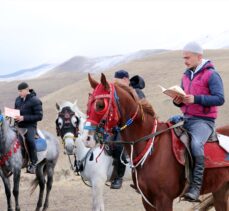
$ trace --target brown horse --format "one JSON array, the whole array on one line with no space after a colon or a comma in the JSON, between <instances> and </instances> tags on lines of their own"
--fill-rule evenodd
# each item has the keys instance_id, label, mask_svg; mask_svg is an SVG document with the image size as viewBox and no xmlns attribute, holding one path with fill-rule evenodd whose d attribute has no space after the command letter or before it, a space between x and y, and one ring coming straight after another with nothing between
<instances>
[{"instance_id":1,"label":"brown horse","mask_svg":"<svg viewBox=\"0 0 229 211\"><path fill-rule=\"evenodd\" d=\"M152 210L163 211L171 211L173 206L173 200L181 194L184 188L186 180L184 166L177 161L173 153L172 146L172 141L171 130L166 130L168 127L167 123L159 122L151 105L145 100L139 101L135 93L131 88L118 84L108 83L104 74L101 75L101 83L96 82L89 74L89 79L91 86L94 90L88 101L88 117L87 121L94 125L104 129L105 133L112 133L118 124L121 136L134 167L133 180L135 184L141 193L144 207L148 211ZM201 194L212 193L214 198L214 205L217 211L229 211L229 167L222 167L220 168L213 168L205 169L204 176L204 181L202 187ZM165 129L165 132L159 134L154 138L144 141L140 141L142 137Z\"/></svg>"}]
</instances>

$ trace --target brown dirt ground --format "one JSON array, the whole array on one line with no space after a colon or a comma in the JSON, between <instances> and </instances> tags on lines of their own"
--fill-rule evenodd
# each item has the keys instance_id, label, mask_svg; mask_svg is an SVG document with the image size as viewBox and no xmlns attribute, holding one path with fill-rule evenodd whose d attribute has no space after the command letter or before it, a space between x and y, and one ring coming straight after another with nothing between
<instances>
[{"instance_id":1,"label":"brown dirt ground","mask_svg":"<svg viewBox=\"0 0 229 211\"><path fill-rule=\"evenodd\" d=\"M58 170L58 167L56 174L55 172L53 187L51 191L50 198L49 211L87 211L91 210L91 188L84 185L80 177L75 175L69 170ZM125 181L122 188L119 190L112 190L107 186L105 186L104 196L105 204L105 210L112 211L144 211L140 195L138 194L130 187L131 181ZM23 169L20 186L20 201L21 211L28 211L35 210L36 204L38 197L38 187L32 195L30 193L30 184L34 176L32 175L26 174ZM192 204L187 202L182 202L178 203L178 200L175 200L173 206L175 211L187 211L191 210ZM7 210L6 204L6 200L4 192L3 184L4 183L0 182L0 210L2 211Z\"/></svg>"}]
</instances>

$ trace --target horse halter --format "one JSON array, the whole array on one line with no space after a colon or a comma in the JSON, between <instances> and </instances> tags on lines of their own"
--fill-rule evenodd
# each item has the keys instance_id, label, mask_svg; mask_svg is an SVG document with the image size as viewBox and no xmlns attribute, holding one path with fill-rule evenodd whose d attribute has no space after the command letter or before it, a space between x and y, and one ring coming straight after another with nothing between
<instances>
[{"instance_id":1,"label":"horse halter","mask_svg":"<svg viewBox=\"0 0 229 211\"><path fill-rule=\"evenodd\" d=\"M91 122L90 123L95 126L89 127L85 126L84 129L93 130L95 130L95 140L98 141L98 140L103 143L110 134L114 134L114 132L118 132L125 129L128 126L132 124L134 119L136 118L139 109L139 105L134 115L129 119L126 122L122 127L118 127L121 115L120 103L113 83L109 83L109 90L105 89L105 87L101 84L98 85L95 89L93 93L89 95L89 98L87 108L87 116L88 114L87 122ZM99 112L96 108L97 106L96 104L99 100L104 102L103 103L103 107Z\"/></svg>"},{"instance_id":2,"label":"horse halter","mask_svg":"<svg viewBox=\"0 0 229 211\"><path fill-rule=\"evenodd\" d=\"M58 117L56 120L56 128L57 136L61 136L62 140L64 138L66 133L71 133L74 135L74 139L76 137L78 137L79 129L79 118L74 114L76 113L72 111L70 107L65 107L59 112Z\"/></svg>"},{"instance_id":3,"label":"horse halter","mask_svg":"<svg viewBox=\"0 0 229 211\"><path fill-rule=\"evenodd\" d=\"M88 119L87 117L87 122L91 122L94 125L101 128L102 127L109 133L111 133L112 128L116 126L119 120L119 116L117 108L114 99L114 93L115 89L113 84L110 84L109 89L110 90L106 90L104 86L100 83L95 89L92 94L89 95L89 98L87 108L87 113ZM98 105L99 102L101 102L103 106L102 105L101 110Z\"/></svg>"}]
</instances>

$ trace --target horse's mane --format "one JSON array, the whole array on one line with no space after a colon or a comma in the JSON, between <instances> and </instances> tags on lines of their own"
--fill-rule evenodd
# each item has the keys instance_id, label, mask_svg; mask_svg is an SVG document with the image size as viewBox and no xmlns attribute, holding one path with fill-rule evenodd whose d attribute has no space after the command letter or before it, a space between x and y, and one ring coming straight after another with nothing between
<instances>
[{"instance_id":1,"label":"horse's mane","mask_svg":"<svg viewBox=\"0 0 229 211\"><path fill-rule=\"evenodd\" d=\"M5 141L6 141L6 145L7 147L11 145L11 144L15 138L16 134L15 132L10 125L10 124L4 117L1 128L0 129L1 130L0 135L0 142Z\"/></svg>"},{"instance_id":2,"label":"horse's mane","mask_svg":"<svg viewBox=\"0 0 229 211\"><path fill-rule=\"evenodd\" d=\"M139 104L141 108L142 108L144 112L154 117L156 117L156 114L152 106L148 101L149 100L143 99L139 99L139 96L138 98L137 94L133 88L122 84L117 82L114 84L116 85L130 94L137 104Z\"/></svg>"}]
</instances>

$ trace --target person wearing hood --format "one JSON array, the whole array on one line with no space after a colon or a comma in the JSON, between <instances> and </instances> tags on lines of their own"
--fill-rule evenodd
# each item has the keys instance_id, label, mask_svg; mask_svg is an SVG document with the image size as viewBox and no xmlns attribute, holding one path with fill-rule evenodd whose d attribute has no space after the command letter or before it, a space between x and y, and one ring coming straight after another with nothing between
<instances>
[{"instance_id":1,"label":"person wearing hood","mask_svg":"<svg viewBox=\"0 0 229 211\"><path fill-rule=\"evenodd\" d=\"M27 142L29 150L29 156L31 163L28 165L27 170L28 173L34 174L36 170L37 156L36 148L35 143L35 136L37 128L37 122L42 120L43 116L43 112L42 103L38 97L37 97L35 92L34 90L29 88L29 85L25 82L23 82L18 85L18 90L19 96L16 98L15 103L15 109L21 110L20 111L20 116L15 117L15 121L16 121L19 128L26 128L27 130L27 134L26 132L25 138Z\"/></svg>"},{"instance_id":2,"label":"person wearing hood","mask_svg":"<svg viewBox=\"0 0 229 211\"><path fill-rule=\"evenodd\" d=\"M127 71L123 70L118 70L120 71L116 71L114 75L115 81L125 85L128 86L130 86L135 89L136 92L139 98L140 99L146 98L145 97L145 95L142 90L143 89L145 88L145 84L144 80L141 76L137 75L136 75L129 79L129 73Z\"/></svg>"},{"instance_id":3,"label":"person wearing hood","mask_svg":"<svg viewBox=\"0 0 229 211\"><path fill-rule=\"evenodd\" d=\"M145 85L144 79L137 75L129 79L129 74L127 71L123 70L118 70L120 71L116 71L114 75L114 81L124 85L127 86L132 86L135 90L139 98L140 99L146 98L145 97L145 96L141 89L142 89L146 86ZM123 152L123 155L122 153L123 149L123 145L121 144L115 144L113 148L113 150L112 155L115 161L114 163L114 167L115 167L117 172L117 176L115 177L111 183L111 189L120 189L122 185L122 179L124 175L126 167L121 161L120 156L122 155L122 160L126 162L126 158ZM114 136L113 140L115 141L121 139L120 135L121 134L117 132Z\"/></svg>"},{"instance_id":4,"label":"person wearing hood","mask_svg":"<svg viewBox=\"0 0 229 211\"><path fill-rule=\"evenodd\" d=\"M204 167L204 145L214 130L215 126L215 120L218 114L217 107L224 104L224 92L222 79L210 60L203 59L203 49L197 42L190 42L183 47L183 55L184 63L187 68L183 75L181 85L186 94L184 97L175 97L173 101L175 105L180 107L183 114L184 122L184 127L190 135L191 141L190 145L191 147L191 152L194 159L194 164L192 172L192 179L188 191L184 194L184 198L189 201L198 201L203 179Z\"/></svg>"}]
</instances>

